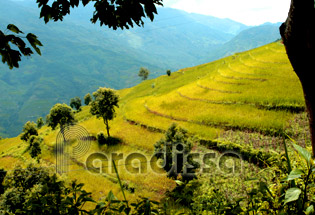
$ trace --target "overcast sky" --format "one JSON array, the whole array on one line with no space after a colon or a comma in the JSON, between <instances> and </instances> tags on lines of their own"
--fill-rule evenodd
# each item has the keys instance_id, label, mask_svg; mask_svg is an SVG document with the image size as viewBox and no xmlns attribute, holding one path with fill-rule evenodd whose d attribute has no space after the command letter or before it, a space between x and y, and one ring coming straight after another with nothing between
<instances>
[{"instance_id":1,"label":"overcast sky","mask_svg":"<svg viewBox=\"0 0 315 215\"><path fill-rule=\"evenodd\" d=\"M247 25L259 25L268 22L276 23L277 22L284 22L287 16L289 9L290 4L290 0L163 0L164 6L183 10L190 12L213 16L221 18L229 18Z\"/></svg>"}]
</instances>

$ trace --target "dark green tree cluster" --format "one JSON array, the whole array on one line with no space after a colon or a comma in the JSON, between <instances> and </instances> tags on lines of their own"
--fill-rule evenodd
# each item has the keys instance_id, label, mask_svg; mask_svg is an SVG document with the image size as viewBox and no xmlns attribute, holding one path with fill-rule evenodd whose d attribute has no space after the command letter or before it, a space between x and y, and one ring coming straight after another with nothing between
<instances>
[{"instance_id":1,"label":"dark green tree cluster","mask_svg":"<svg viewBox=\"0 0 315 215\"><path fill-rule=\"evenodd\" d=\"M38 137L37 125L33 122L28 121L23 127L23 132L20 138L29 144L26 150L27 151L29 152L32 158L37 159L38 163L39 161L39 156L41 153L41 149L40 145L42 141L42 139Z\"/></svg>"},{"instance_id":2,"label":"dark green tree cluster","mask_svg":"<svg viewBox=\"0 0 315 215\"><path fill-rule=\"evenodd\" d=\"M27 151L28 151L31 157L35 159L39 162L39 156L41 153L41 149L40 144L42 143L43 139L38 136L32 135L29 140L28 142L29 144L26 150Z\"/></svg>"},{"instance_id":3,"label":"dark green tree cluster","mask_svg":"<svg viewBox=\"0 0 315 215\"><path fill-rule=\"evenodd\" d=\"M13 172L5 176L3 184L3 193L0 197L0 214L44 214L48 215L69 214L82 214L87 211L81 208L86 202L94 202L90 197L91 193L86 192L82 189L83 185L73 181L69 186L59 179L56 174L51 174L48 170L43 167L38 167L31 165L24 169L18 167L13 170ZM0 176L1 178L1 171Z\"/></svg>"},{"instance_id":4,"label":"dark green tree cluster","mask_svg":"<svg viewBox=\"0 0 315 215\"><path fill-rule=\"evenodd\" d=\"M107 134L109 138L110 136L109 129L110 129L109 125L109 121L113 119L115 116L115 108L118 107L119 97L115 92L115 91L109 88L106 88L102 87L104 88L100 88L95 92L93 93L94 99L91 103L90 105L91 105L90 113L98 118L102 118L104 123L106 126Z\"/></svg>"},{"instance_id":5,"label":"dark green tree cluster","mask_svg":"<svg viewBox=\"0 0 315 215\"><path fill-rule=\"evenodd\" d=\"M123 201L120 200L110 191L105 199L97 203L92 199L91 194L83 189L84 184L73 181L71 183L67 183L61 180L56 174L52 174L47 168L30 165L26 168L17 167L9 174L0 168L0 214L34 214L57 215L81 215L85 214L96 215L105 214L112 215L119 214L123 215L140 214L148 215L153 214L165 214L166 210L161 210L159 207L159 202L153 201L147 198L142 198L129 204L127 200ZM89 203L91 209L86 209L85 207Z\"/></svg>"},{"instance_id":6,"label":"dark green tree cluster","mask_svg":"<svg viewBox=\"0 0 315 215\"><path fill-rule=\"evenodd\" d=\"M28 123L27 121L23 127L22 132L23 132L20 138L22 140L27 142L30 138L30 137L34 135L37 136L38 136L37 125L33 122L28 121Z\"/></svg>"},{"instance_id":7,"label":"dark green tree cluster","mask_svg":"<svg viewBox=\"0 0 315 215\"><path fill-rule=\"evenodd\" d=\"M163 167L167 174L169 178L177 179L180 174L183 180L184 181L188 181L195 178L195 170L200 166L195 162L194 162L190 154L192 147L192 142L189 138L186 130L182 128L177 126L176 124L172 124L165 133L165 137L160 140L154 145L155 151L155 156L159 159L163 159Z\"/></svg>"}]
</instances>

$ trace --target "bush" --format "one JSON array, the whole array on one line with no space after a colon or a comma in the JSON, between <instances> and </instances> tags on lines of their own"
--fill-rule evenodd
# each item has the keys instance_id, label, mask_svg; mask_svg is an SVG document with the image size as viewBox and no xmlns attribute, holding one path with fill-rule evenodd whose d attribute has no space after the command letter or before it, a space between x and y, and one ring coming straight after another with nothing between
<instances>
[{"instance_id":1,"label":"bush","mask_svg":"<svg viewBox=\"0 0 315 215\"><path fill-rule=\"evenodd\" d=\"M106 140L106 144L110 146L116 145L122 142L121 139L120 139L116 137L107 137Z\"/></svg>"},{"instance_id":2,"label":"bush","mask_svg":"<svg viewBox=\"0 0 315 215\"><path fill-rule=\"evenodd\" d=\"M103 132L101 132L97 134L97 140L99 145L105 145L106 143L106 137Z\"/></svg>"},{"instance_id":3,"label":"bush","mask_svg":"<svg viewBox=\"0 0 315 215\"><path fill-rule=\"evenodd\" d=\"M119 143L121 143L121 139L120 139L116 137L106 137L104 133L103 132L99 132L97 135L97 140L99 145L106 145L110 146L117 145Z\"/></svg>"},{"instance_id":4,"label":"bush","mask_svg":"<svg viewBox=\"0 0 315 215\"><path fill-rule=\"evenodd\" d=\"M92 100L92 97L90 93L86 94L84 97L84 101L85 105L89 105Z\"/></svg>"},{"instance_id":5,"label":"bush","mask_svg":"<svg viewBox=\"0 0 315 215\"><path fill-rule=\"evenodd\" d=\"M33 122L28 121L23 127L23 132L20 138L20 139L25 141L27 142L32 135L38 136L37 125Z\"/></svg>"},{"instance_id":6,"label":"bush","mask_svg":"<svg viewBox=\"0 0 315 215\"><path fill-rule=\"evenodd\" d=\"M43 118L41 117L40 116L37 120L37 128L40 129L44 124Z\"/></svg>"},{"instance_id":7,"label":"bush","mask_svg":"<svg viewBox=\"0 0 315 215\"><path fill-rule=\"evenodd\" d=\"M171 74L171 70L167 70L166 73L169 77Z\"/></svg>"},{"instance_id":8,"label":"bush","mask_svg":"<svg viewBox=\"0 0 315 215\"><path fill-rule=\"evenodd\" d=\"M87 211L81 208L87 203L91 203L95 202L91 197L90 199L91 194L82 189L83 184L79 184L75 181L73 181L69 184L62 181L56 175L49 172L47 168L43 167L38 167L30 164L26 169L17 166L11 173L6 175L4 179L4 188L3 193L0 197L0 214L42 214L49 215L58 214L62 215L71 214L92 214L92 211ZM3 180L0 174L0 183Z\"/></svg>"},{"instance_id":9,"label":"bush","mask_svg":"<svg viewBox=\"0 0 315 215\"><path fill-rule=\"evenodd\" d=\"M73 108L74 108L79 112L81 109L82 104L81 103L81 99L78 97L74 97L76 98L72 98L70 101L70 107Z\"/></svg>"}]
</instances>

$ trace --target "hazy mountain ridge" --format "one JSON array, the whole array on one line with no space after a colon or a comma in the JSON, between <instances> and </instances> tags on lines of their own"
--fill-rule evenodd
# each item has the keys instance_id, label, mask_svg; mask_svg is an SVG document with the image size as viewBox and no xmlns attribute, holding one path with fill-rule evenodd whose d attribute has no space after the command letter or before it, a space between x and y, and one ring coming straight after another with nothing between
<instances>
[{"instance_id":1,"label":"hazy mountain ridge","mask_svg":"<svg viewBox=\"0 0 315 215\"><path fill-rule=\"evenodd\" d=\"M6 65L0 65L0 87L2 94L0 101L0 136L7 136L17 135L25 122L47 114L51 106L58 102L69 103L70 98L77 96L83 97L87 92L92 92L100 86L105 86L118 89L132 86L140 82L137 73L141 66L148 67L152 78L164 74L166 69L176 70L181 68L193 66L214 60L239 50L240 44L244 50L262 45L261 41L253 41L253 44L246 45L246 39L242 40L244 34L249 34L252 28L228 19L222 19L196 14L191 14L178 10L167 8L159 8L159 14L153 23L146 19L144 28L137 27L129 30L114 30L91 24L89 20L92 15L91 8L79 8L72 11L70 16L66 17L64 21L59 23L49 23L45 25L43 20L39 20L39 11L34 3L30 1L14 2L0 0L0 13L7 15L0 17L0 29L4 30L9 23L15 24L25 33L31 32L36 34L45 46L41 48L42 56L35 55L28 59L23 59L19 69L9 70ZM264 44L276 39L264 36Z\"/></svg>"}]
</instances>

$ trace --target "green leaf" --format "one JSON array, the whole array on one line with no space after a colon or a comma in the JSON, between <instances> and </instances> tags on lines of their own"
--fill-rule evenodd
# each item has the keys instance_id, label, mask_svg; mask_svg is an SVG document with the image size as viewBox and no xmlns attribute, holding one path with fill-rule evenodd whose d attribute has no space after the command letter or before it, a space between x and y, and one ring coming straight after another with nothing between
<instances>
[{"instance_id":1,"label":"green leaf","mask_svg":"<svg viewBox=\"0 0 315 215\"><path fill-rule=\"evenodd\" d=\"M314 212L314 207L315 206L311 205L306 209L305 213L306 215L311 214L315 213Z\"/></svg>"},{"instance_id":2,"label":"green leaf","mask_svg":"<svg viewBox=\"0 0 315 215\"><path fill-rule=\"evenodd\" d=\"M23 34L23 32L19 30L19 28L12 24L9 24L7 27L7 29L13 32L18 34L21 33Z\"/></svg>"},{"instance_id":3,"label":"green leaf","mask_svg":"<svg viewBox=\"0 0 315 215\"><path fill-rule=\"evenodd\" d=\"M292 170L286 179L286 181L294 180L295 179L299 178L304 174L303 170L297 169L293 169L295 170Z\"/></svg>"},{"instance_id":4,"label":"green leaf","mask_svg":"<svg viewBox=\"0 0 315 215\"><path fill-rule=\"evenodd\" d=\"M304 158L308 165L309 167L311 163L311 153L305 149L300 146L293 143L292 144L294 147L298 152L300 156Z\"/></svg>"},{"instance_id":5,"label":"green leaf","mask_svg":"<svg viewBox=\"0 0 315 215\"><path fill-rule=\"evenodd\" d=\"M175 180L176 184L180 186L184 184L185 183L179 180Z\"/></svg>"},{"instance_id":6,"label":"green leaf","mask_svg":"<svg viewBox=\"0 0 315 215\"><path fill-rule=\"evenodd\" d=\"M28 33L26 37L29 42L31 45L39 55L41 55L41 51L40 50L37 46L42 46L41 42L37 39L37 36L31 33Z\"/></svg>"},{"instance_id":7,"label":"green leaf","mask_svg":"<svg viewBox=\"0 0 315 215\"><path fill-rule=\"evenodd\" d=\"M291 188L286 191L284 204L298 200L299 197L301 193L301 190L300 189L295 187L296 188Z\"/></svg>"},{"instance_id":8,"label":"green leaf","mask_svg":"<svg viewBox=\"0 0 315 215\"><path fill-rule=\"evenodd\" d=\"M107 196L106 200L109 201L117 200L117 199L113 193L114 192L110 191Z\"/></svg>"}]
</instances>

